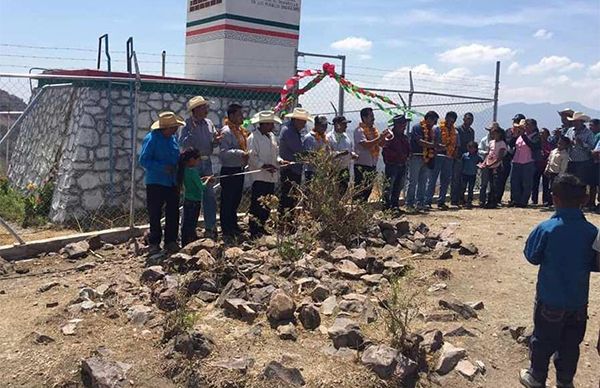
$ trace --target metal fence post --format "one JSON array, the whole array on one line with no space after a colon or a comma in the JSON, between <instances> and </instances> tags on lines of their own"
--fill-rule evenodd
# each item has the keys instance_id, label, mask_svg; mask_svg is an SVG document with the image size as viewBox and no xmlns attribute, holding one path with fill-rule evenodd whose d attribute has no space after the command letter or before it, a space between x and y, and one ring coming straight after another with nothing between
<instances>
[{"instance_id":1,"label":"metal fence post","mask_svg":"<svg viewBox=\"0 0 600 388\"><path fill-rule=\"evenodd\" d=\"M338 114L341 115L339 116L344 115L344 100L345 92L342 86L340 84L339 89ZM340 56L342 63L341 75L344 79L345 77L346 61L346 57L347 56L344 55Z\"/></svg>"},{"instance_id":2,"label":"metal fence post","mask_svg":"<svg viewBox=\"0 0 600 388\"><path fill-rule=\"evenodd\" d=\"M163 50L161 56L161 71L162 77L165 77L166 71L166 50Z\"/></svg>"},{"instance_id":3,"label":"metal fence post","mask_svg":"<svg viewBox=\"0 0 600 388\"><path fill-rule=\"evenodd\" d=\"M133 51L133 58L135 69L135 82L134 105L133 114L132 135L131 154L132 152L131 165L130 201L129 218L129 228L133 230L135 223L135 209L136 187L136 177L137 155L137 135L139 124L138 120L139 112L139 103L140 77L139 67L135 51Z\"/></svg>"},{"instance_id":4,"label":"metal fence post","mask_svg":"<svg viewBox=\"0 0 600 388\"><path fill-rule=\"evenodd\" d=\"M412 71L409 71L409 76L410 88L408 100L408 109L411 110L412 108L412 104L414 92L414 86L412 74ZM411 126L412 116L411 114L411 118L408 122L408 131L406 132L410 133L411 131Z\"/></svg>"},{"instance_id":5,"label":"metal fence post","mask_svg":"<svg viewBox=\"0 0 600 388\"><path fill-rule=\"evenodd\" d=\"M500 76L500 61L496 62L495 83L494 97L493 114L493 121L495 122L497 121L498 107L499 84Z\"/></svg>"}]
</instances>

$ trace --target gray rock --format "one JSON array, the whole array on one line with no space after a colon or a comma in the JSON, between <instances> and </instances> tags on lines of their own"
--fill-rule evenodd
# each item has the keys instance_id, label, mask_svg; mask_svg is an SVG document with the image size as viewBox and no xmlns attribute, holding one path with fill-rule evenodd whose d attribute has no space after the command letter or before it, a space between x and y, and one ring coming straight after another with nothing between
<instances>
[{"instance_id":1,"label":"gray rock","mask_svg":"<svg viewBox=\"0 0 600 388\"><path fill-rule=\"evenodd\" d=\"M433 250L431 254L432 259L437 260L444 260L451 259L452 257L452 251L450 248L446 248L440 247Z\"/></svg>"},{"instance_id":2,"label":"gray rock","mask_svg":"<svg viewBox=\"0 0 600 388\"><path fill-rule=\"evenodd\" d=\"M152 308L148 306L140 305L134 305L127 310L126 314L128 318L131 323L137 326L142 326L153 317L151 316Z\"/></svg>"},{"instance_id":3,"label":"gray rock","mask_svg":"<svg viewBox=\"0 0 600 388\"><path fill-rule=\"evenodd\" d=\"M351 255L350 251L344 246L337 246L329 255L331 261L336 262L346 259Z\"/></svg>"},{"instance_id":4,"label":"gray rock","mask_svg":"<svg viewBox=\"0 0 600 388\"><path fill-rule=\"evenodd\" d=\"M383 345L373 345L366 348L361 357L361 362L375 373L382 379L388 379L393 376L402 380L416 372L417 366L416 362L409 359L404 356L396 349Z\"/></svg>"},{"instance_id":5,"label":"gray rock","mask_svg":"<svg viewBox=\"0 0 600 388\"><path fill-rule=\"evenodd\" d=\"M236 279L232 279L226 285L216 301L215 304L217 307L221 307L225 299L236 298L246 298L247 296L246 288L245 284Z\"/></svg>"},{"instance_id":6,"label":"gray rock","mask_svg":"<svg viewBox=\"0 0 600 388\"><path fill-rule=\"evenodd\" d=\"M442 312L434 311L436 312L432 312L425 314L424 313L424 318L425 322L448 322L455 321L458 319L458 315L456 313L452 312Z\"/></svg>"},{"instance_id":7,"label":"gray rock","mask_svg":"<svg viewBox=\"0 0 600 388\"><path fill-rule=\"evenodd\" d=\"M340 358L349 361L354 361L357 356L357 351L347 348L343 348L337 349L332 345L325 345L321 350L321 352L329 356Z\"/></svg>"},{"instance_id":8,"label":"gray rock","mask_svg":"<svg viewBox=\"0 0 600 388\"><path fill-rule=\"evenodd\" d=\"M321 307L321 311L323 314L328 316L333 314L335 310L337 307L337 301L335 296L330 296L322 302Z\"/></svg>"},{"instance_id":9,"label":"gray rock","mask_svg":"<svg viewBox=\"0 0 600 388\"><path fill-rule=\"evenodd\" d=\"M454 369L458 362L466 356L466 349L458 348L447 342L443 346L440 356L437 362L435 370L438 374L443 375L447 374Z\"/></svg>"},{"instance_id":10,"label":"gray rock","mask_svg":"<svg viewBox=\"0 0 600 388\"><path fill-rule=\"evenodd\" d=\"M174 350L185 355L188 359L195 358L204 358L211 354L214 349L215 344L212 338L206 334L196 331L184 333L178 335L174 338L173 347Z\"/></svg>"},{"instance_id":11,"label":"gray rock","mask_svg":"<svg viewBox=\"0 0 600 388\"><path fill-rule=\"evenodd\" d=\"M453 299L440 299L438 303L441 307L454 311L463 317L464 319L477 318L478 316L475 310L470 306L457 300Z\"/></svg>"},{"instance_id":12,"label":"gray rock","mask_svg":"<svg viewBox=\"0 0 600 388\"><path fill-rule=\"evenodd\" d=\"M201 291L208 292L216 294L218 292L218 288L215 280L211 274L206 273L198 271L196 271L189 274L189 278L185 285L186 291L188 295L194 295Z\"/></svg>"},{"instance_id":13,"label":"gray rock","mask_svg":"<svg viewBox=\"0 0 600 388\"><path fill-rule=\"evenodd\" d=\"M447 289L447 284L445 283L438 283L434 284L427 289L427 292L432 293Z\"/></svg>"},{"instance_id":14,"label":"gray rock","mask_svg":"<svg viewBox=\"0 0 600 388\"><path fill-rule=\"evenodd\" d=\"M467 306L468 305L475 310L483 310L485 306L483 301L478 301L474 302L467 302Z\"/></svg>"},{"instance_id":15,"label":"gray rock","mask_svg":"<svg viewBox=\"0 0 600 388\"><path fill-rule=\"evenodd\" d=\"M396 232L392 229L386 229L382 231L382 234L383 240L387 243L385 244L396 245L398 244L398 238Z\"/></svg>"},{"instance_id":16,"label":"gray rock","mask_svg":"<svg viewBox=\"0 0 600 388\"><path fill-rule=\"evenodd\" d=\"M205 291L200 291L196 293L196 297L204 302L209 303L211 303L218 299L218 294Z\"/></svg>"},{"instance_id":17,"label":"gray rock","mask_svg":"<svg viewBox=\"0 0 600 388\"><path fill-rule=\"evenodd\" d=\"M339 302L338 306L340 310L349 313L359 314L363 312L364 310L364 302L362 302L355 300L343 300Z\"/></svg>"},{"instance_id":18,"label":"gray rock","mask_svg":"<svg viewBox=\"0 0 600 388\"><path fill-rule=\"evenodd\" d=\"M294 288L296 293L302 294L303 293L310 289L313 289L320 283L318 279L311 277L304 277L306 278L301 278L295 281L295 286Z\"/></svg>"},{"instance_id":19,"label":"gray rock","mask_svg":"<svg viewBox=\"0 0 600 388\"><path fill-rule=\"evenodd\" d=\"M460 248L459 250L459 254L464 255L475 255L478 253L478 249L474 244L470 243L463 243Z\"/></svg>"},{"instance_id":20,"label":"gray rock","mask_svg":"<svg viewBox=\"0 0 600 388\"><path fill-rule=\"evenodd\" d=\"M368 259L366 249L362 248L351 249L350 254L347 258L349 260L353 262L360 268L366 268L368 264Z\"/></svg>"},{"instance_id":21,"label":"gray rock","mask_svg":"<svg viewBox=\"0 0 600 388\"><path fill-rule=\"evenodd\" d=\"M459 238L454 237L450 237L444 240L448 245L451 248L458 248L461 246L462 242Z\"/></svg>"},{"instance_id":22,"label":"gray rock","mask_svg":"<svg viewBox=\"0 0 600 388\"><path fill-rule=\"evenodd\" d=\"M266 367L263 373L266 378L272 380L276 380L286 385L283 386L291 386L295 387L304 386L306 383L300 371L296 368L289 368L284 366L280 363L275 361L271 361Z\"/></svg>"},{"instance_id":23,"label":"gray rock","mask_svg":"<svg viewBox=\"0 0 600 388\"><path fill-rule=\"evenodd\" d=\"M49 336L36 331L33 331L31 335L32 339L35 344L48 344L56 341L51 337Z\"/></svg>"},{"instance_id":24,"label":"gray rock","mask_svg":"<svg viewBox=\"0 0 600 388\"><path fill-rule=\"evenodd\" d=\"M321 323L321 319L318 308L311 304L303 305L299 310L299 319L303 327L308 330L313 330L319 327Z\"/></svg>"},{"instance_id":25,"label":"gray rock","mask_svg":"<svg viewBox=\"0 0 600 388\"><path fill-rule=\"evenodd\" d=\"M229 299L226 299L223 304L223 309L231 315L242 320L250 323L254 321L258 315L259 306L242 299L238 298L233 298Z\"/></svg>"},{"instance_id":26,"label":"gray rock","mask_svg":"<svg viewBox=\"0 0 600 388\"><path fill-rule=\"evenodd\" d=\"M269 303L267 310L267 316L270 321L273 322L289 321L294 319L294 313L296 309L295 301L280 289L272 294Z\"/></svg>"},{"instance_id":27,"label":"gray rock","mask_svg":"<svg viewBox=\"0 0 600 388\"><path fill-rule=\"evenodd\" d=\"M456 366L456 371L464 377L468 379L469 381L473 381L475 377L479 372L479 369L469 361L467 360L460 360Z\"/></svg>"},{"instance_id":28,"label":"gray rock","mask_svg":"<svg viewBox=\"0 0 600 388\"><path fill-rule=\"evenodd\" d=\"M38 288L38 292L43 293L50 290L51 289L60 285L60 283L55 281L52 282L48 283L47 283L43 285Z\"/></svg>"},{"instance_id":29,"label":"gray rock","mask_svg":"<svg viewBox=\"0 0 600 388\"><path fill-rule=\"evenodd\" d=\"M193 255L193 259L195 260L195 269L203 271L210 271L214 269L216 264L216 261L208 250L202 249Z\"/></svg>"},{"instance_id":30,"label":"gray rock","mask_svg":"<svg viewBox=\"0 0 600 388\"><path fill-rule=\"evenodd\" d=\"M480 373L483 375L485 374L487 370L486 366L483 361L479 360L476 360L475 363Z\"/></svg>"},{"instance_id":31,"label":"gray rock","mask_svg":"<svg viewBox=\"0 0 600 388\"><path fill-rule=\"evenodd\" d=\"M90 262L88 263L83 263L79 265L76 266L76 271L84 272L85 271L92 269L96 267L96 263Z\"/></svg>"},{"instance_id":32,"label":"gray rock","mask_svg":"<svg viewBox=\"0 0 600 388\"><path fill-rule=\"evenodd\" d=\"M152 266L145 269L142 273L140 278L141 282L147 283L153 283L159 280L163 279L166 274L162 266L156 265L158 266Z\"/></svg>"},{"instance_id":33,"label":"gray rock","mask_svg":"<svg viewBox=\"0 0 600 388\"><path fill-rule=\"evenodd\" d=\"M379 274L369 274L361 276L361 280L362 280L368 285L372 286L376 286L380 284L383 279L383 275Z\"/></svg>"},{"instance_id":34,"label":"gray rock","mask_svg":"<svg viewBox=\"0 0 600 388\"><path fill-rule=\"evenodd\" d=\"M449 269L445 268L437 268L432 274L433 276L441 280L448 280L452 277L452 273Z\"/></svg>"},{"instance_id":35,"label":"gray rock","mask_svg":"<svg viewBox=\"0 0 600 388\"><path fill-rule=\"evenodd\" d=\"M357 323L348 318L342 317L337 317L333 324L328 330L328 335L330 339L332 339L334 347L337 349L344 347L360 350L364 347L364 338Z\"/></svg>"},{"instance_id":36,"label":"gray rock","mask_svg":"<svg viewBox=\"0 0 600 388\"><path fill-rule=\"evenodd\" d=\"M252 288L248 293L250 300L256 303L263 305L268 303L270 299L272 294L277 290L273 285L268 285L263 287L257 288Z\"/></svg>"},{"instance_id":37,"label":"gray rock","mask_svg":"<svg viewBox=\"0 0 600 388\"><path fill-rule=\"evenodd\" d=\"M182 248L180 252L188 255L193 256L198 252L202 250L205 250L209 252L213 258L219 256L221 252L221 246L213 240L208 238L202 238L191 243Z\"/></svg>"},{"instance_id":38,"label":"gray rock","mask_svg":"<svg viewBox=\"0 0 600 388\"><path fill-rule=\"evenodd\" d=\"M399 221L395 225L398 236L402 236L406 234L410 233L411 227L410 223L407 219L403 219Z\"/></svg>"},{"instance_id":39,"label":"gray rock","mask_svg":"<svg viewBox=\"0 0 600 388\"><path fill-rule=\"evenodd\" d=\"M176 309L179 304L179 299L178 292L176 288L167 288L160 293L156 299L156 304L158 308L164 311L172 311Z\"/></svg>"},{"instance_id":40,"label":"gray rock","mask_svg":"<svg viewBox=\"0 0 600 388\"><path fill-rule=\"evenodd\" d=\"M438 330L429 330L422 334L423 340L419 345L421 349L424 349L426 353L433 353L440 349L444 343L442 331Z\"/></svg>"},{"instance_id":41,"label":"gray rock","mask_svg":"<svg viewBox=\"0 0 600 388\"><path fill-rule=\"evenodd\" d=\"M98 388L116 388L125 387L129 385L126 379L126 375L131 366L131 365L119 362L112 361L98 356L94 356L83 360L81 368L81 378L85 387Z\"/></svg>"},{"instance_id":42,"label":"gray rock","mask_svg":"<svg viewBox=\"0 0 600 388\"><path fill-rule=\"evenodd\" d=\"M296 341L298 337L298 335L297 331L295 327L292 323L287 323L289 324L278 326L277 328L277 332L280 339L285 340L289 340Z\"/></svg>"},{"instance_id":43,"label":"gray rock","mask_svg":"<svg viewBox=\"0 0 600 388\"><path fill-rule=\"evenodd\" d=\"M246 373L248 369L254 365L254 359L244 356L240 356L242 357L237 357L229 359L216 362L214 365L221 368L229 370L234 370L239 371L243 373Z\"/></svg>"},{"instance_id":44,"label":"gray rock","mask_svg":"<svg viewBox=\"0 0 600 388\"><path fill-rule=\"evenodd\" d=\"M223 254L223 258L227 261L233 261L238 258L244 255L244 250L238 247L231 247L227 249L226 249Z\"/></svg>"},{"instance_id":45,"label":"gray rock","mask_svg":"<svg viewBox=\"0 0 600 388\"><path fill-rule=\"evenodd\" d=\"M327 299L330 295L331 293L329 289L323 285L319 284L320 285L315 286L310 295L315 302L322 302Z\"/></svg>"},{"instance_id":46,"label":"gray rock","mask_svg":"<svg viewBox=\"0 0 600 388\"><path fill-rule=\"evenodd\" d=\"M476 335L472 332L461 325L455 325L447 330L444 334L444 336L449 337L467 336L472 337L476 337Z\"/></svg>"},{"instance_id":47,"label":"gray rock","mask_svg":"<svg viewBox=\"0 0 600 388\"><path fill-rule=\"evenodd\" d=\"M67 259L77 259L87 255L90 248L88 241L81 241L68 244L62 249L62 253L64 253Z\"/></svg>"},{"instance_id":48,"label":"gray rock","mask_svg":"<svg viewBox=\"0 0 600 388\"><path fill-rule=\"evenodd\" d=\"M343 276L352 279L359 279L361 276L366 274L366 271L360 268L353 262L349 260L342 260L336 264L336 268L339 273Z\"/></svg>"}]
</instances>

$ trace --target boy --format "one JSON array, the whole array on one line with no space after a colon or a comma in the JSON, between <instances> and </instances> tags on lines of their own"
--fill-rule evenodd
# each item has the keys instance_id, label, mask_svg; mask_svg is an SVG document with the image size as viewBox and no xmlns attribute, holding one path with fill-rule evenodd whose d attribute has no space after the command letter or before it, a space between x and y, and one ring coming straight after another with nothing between
<instances>
[{"instance_id":1,"label":"boy","mask_svg":"<svg viewBox=\"0 0 600 388\"><path fill-rule=\"evenodd\" d=\"M545 168L544 175L549 178L549 184L551 188L554 181L558 175L563 174L567 171L568 164L569 160L569 155L568 150L572 141L567 137L561 136L558 141L557 148L551 151ZM552 206L552 198L547 205Z\"/></svg>"},{"instance_id":2,"label":"boy","mask_svg":"<svg viewBox=\"0 0 600 388\"><path fill-rule=\"evenodd\" d=\"M478 153L478 144L471 140L467 145L467 152L462 155L462 180L461 178L462 188L460 196L462 200L466 188L468 190L466 206L468 209L472 208L473 194L476 178L477 176L478 164L483 162L483 160Z\"/></svg>"},{"instance_id":3,"label":"boy","mask_svg":"<svg viewBox=\"0 0 600 388\"><path fill-rule=\"evenodd\" d=\"M539 266L536 297L534 312L534 330L530 344L530 368L522 370L520 374L520 381L523 386L530 388L545 387L550 359L554 354L558 388L572 387L579 357L579 345L585 336L590 273L598 263L597 251L600 250L600 241L595 242L599 230L586 220L580 208L587 203L586 186L576 177L569 174L557 176L552 187L552 194L556 212L550 219L539 224L528 237L524 251L525 256L530 263Z\"/></svg>"}]
</instances>

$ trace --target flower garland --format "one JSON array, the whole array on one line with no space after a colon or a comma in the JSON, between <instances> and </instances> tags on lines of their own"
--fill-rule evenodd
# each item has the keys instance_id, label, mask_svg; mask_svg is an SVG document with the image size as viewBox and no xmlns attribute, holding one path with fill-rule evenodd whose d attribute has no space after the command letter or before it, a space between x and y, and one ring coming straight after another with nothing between
<instances>
[{"instance_id":1,"label":"flower garland","mask_svg":"<svg viewBox=\"0 0 600 388\"><path fill-rule=\"evenodd\" d=\"M328 144L328 141L326 137L325 133L321 133L316 131L313 131L313 134L317 142L321 142L323 144Z\"/></svg>"},{"instance_id":2,"label":"flower garland","mask_svg":"<svg viewBox=\"0 0 600 388\"><path fill-rule=\"evenodd\" d=\"M363 131L367 140L370 141L376 138L379 134L378 130L374 126L370 127L365 124L361 122L359 126ZM374 143L367 147L370 153L373 158L378 158L379 156L380 148L378 143Z\"/></svg>"},{"instance_id":3,"label":"flower garland","mask_svg":"<svg viewBox=\"0 0 600 388\"><path fill-rule=\"evenodd\" d=\"M446 125L446 120L441 120L439 125L441 134L441 138L442 144L446 146L446 155L453 158L455 157L456 148L457 144L457 136L454 124L449 129Z\"/></svg>"},{"instance_id":4,"label":"flower garland","mask_svg":"<svg viewBox=\"0 0 600 388\"><path fill-rule=\"evenodd\" d=\"M228 126L236 138L238 142L241 149L246 152L247 150L247 139L249 135L248 131L246 131L244 127L240 125L235 124L231 122L225 117L224 125Z\"/></svg>"},{"instance_id":5,"label":"flower garland","mask_svg":"<svg viewBox=\"0 0 600 388\"><path fill-rule=\"evenodd\" d=\"M423 159L426 164L433 160L435 157L435 151L433 148L423 147ZM421 128L423 132L424 139L422 139L426 142L431 142L431 129L429 129L427 125L425 120L421 120L420 123Z\"/></svg>"}]
</instances>

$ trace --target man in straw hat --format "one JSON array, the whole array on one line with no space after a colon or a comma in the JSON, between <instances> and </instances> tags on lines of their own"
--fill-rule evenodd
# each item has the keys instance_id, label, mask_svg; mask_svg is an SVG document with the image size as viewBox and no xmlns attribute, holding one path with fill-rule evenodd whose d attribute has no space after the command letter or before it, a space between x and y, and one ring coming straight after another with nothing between
<instances>
[{"instance_id":1,"label":"man in straw hat","mask_svg":"<svg viewBox=\"0 0 600 388\"><path fill-rule=\"evenodd\" d=\"M291 120L282 127L280 134L279 153L281 159L291 163L297 161L297 157L301 155L304 151L302 140L302 132L306 125L307 121L314 122L313 118L307 110L302 108L295 108L292 113L286 115L285 117ZM297 163L286 168L281 171L281 188L280 211L282 213L295 207L297 202L289 195L294 183L301 184L301 179L303 167L302 163Z\"/></svg>"},{"instance_id":2,"label":"man in straw hat","mask_svg":"<svg viewBox=\"0 0 600 388\"><path fill-rule=\"evenodd\" d=\"M177 244L179 215L179 193L176 176L179 157L179 146L175 135L179 127L185 125L185 121L172 112L161 112L157 120L151 125L151 132L145 136L139 158L140 165L145 169L146 198L147 210L149 215L150 225L149 243L150 247L149 254L159 253L163 233L161 226L162 210L164 205L165 211L164 248L169 251L174 252L179 249Z\"/></svg>"},{"instance_id":3,"label":"man in straw hat","mask_svg":"<svg viewBox=\"0 0 600 388\"><path fill-rule=\"evenodd\" d=\"M334 131L333 131L327 135L327 140L331 150L337 159L338 164L340 168L339 179L341 194L344 194L347 190L350 178L350 171L349 171L351 160L359 157L353 151L352 144L349 137L346 132L349 121L343 116L336 116L333 120Z\"/></svg>"},{"instance_id":4,"label":"man in straw hat","mask_svg":"<svg viewBox=\"0 0 600 388\"><path fill-rule=\"evenodd\" d=\"M241 233L241 229L238 225L237 215L237 211L241 201L243 193L244 181L244 175L234 175L242 173L248 162L249 152L247 144L248 132L241 126L244 120L242 110L242 106L238 104L232 104L228 107L226 125L220 130L223 137L220 142L221 176L225 176L220 179L221 187L220 220L222 234L226 237L232 238Z\"/></svg>"},{"instance_id":5,"label":"man in straw hat","mask_svg":"<svg viewBox=\"0 0 600 388\"><path fill-rule=\"evenodd\" d=\"M263 111L258 113L251 119L251 123L259 127L248 138L249 164L250 170L262 170L252 175L252 180L253 178L250 211L251 216L249 225L251 237L256 238L266 233L264 226L269 216L269 209L260 202L261 197L274 194L275 184L278 180L278 165L283 162L279 156L279 148L275 137L272 132L276 124L281 124L281 119L272 111Z\"/></svg>"},{"instance_id":6,"label":"man in straw hat","mask_svg":"<svg viewBox=\"0 0 600 388\"><path fill-rule=\"evenodd\" d=\"M595 147L595 139L592 131L586 127L585 123L590 121L590 117L581 112L576 112L568 119L572 127L567 130L566 135L571 140L572 144L569 153L569 162L567 172L577 176L581 181L587 185L592 185L591 174L594 173L593 168L592 151Z\"/></svg>"},{"instance_id":7,"label":"man in straw hat","mask_svg":"<svg viewBox=\"0 0 600 388\"><path fill-rule=\"evenodd\" d=\"M212 121L207 118L209 101L200 96L195 96L188 101L188 109L190 116L186 121L185 125L181 132L180 138L180 144L182 149L193 148L197 149L201 155L201 160L198 166L200 176L213 176L211 156L215 147L218 145L222 137L219 131L217 131ZM215 194L212 183L209 183L204 194L202 205L206 235L210 237L216 237L216 212L217 206Z\"/></svg>"}]
</instances>

